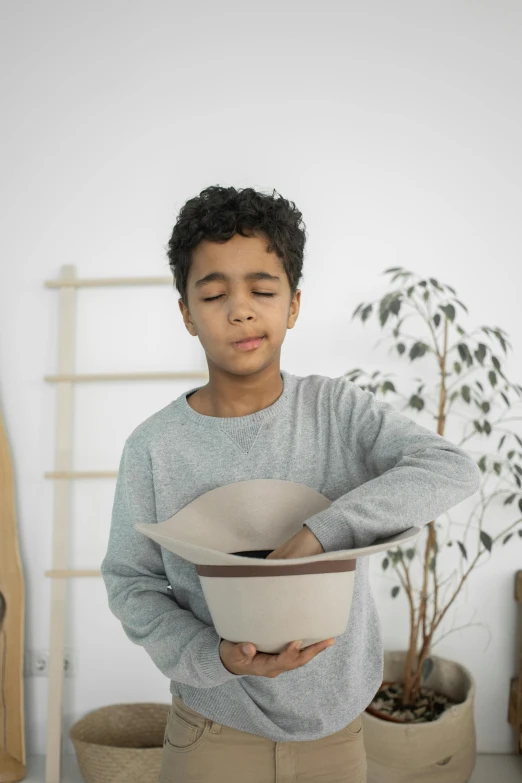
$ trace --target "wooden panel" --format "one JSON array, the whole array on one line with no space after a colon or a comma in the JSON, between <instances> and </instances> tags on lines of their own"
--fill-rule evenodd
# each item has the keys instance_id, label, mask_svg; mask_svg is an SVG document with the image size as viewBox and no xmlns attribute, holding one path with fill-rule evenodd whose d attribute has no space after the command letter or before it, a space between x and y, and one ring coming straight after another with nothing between
<instances>
[{"instance_id":1,"label":"wooden panel","mask_svg":"<svg viewBox=\"0 0 522 783\"><path fill-rule=\"evenodd\" d=\"M511 680L510 685L510 692L509 705L508 720L515 732L515 753L522 754L522 676Z\"/></svg>"},{"instance_id":2,"label":"wooden panel","mask_svg":"<svg viewBox=\"0 0 522 783\"><path fill-rule=\"evenodd\" d=\"M522 645L519 644L520 648L518 652L519 656L518 677L511 679L510 684L509 704L508 713L508 721L513 727L515 734L515 753L522 754ZM522 570L515 573L515 600L522 605ZM519 638L522 639L522 628L519 628Z\"/></svg>"},{"instance_id":3,"label":"wooden panel","mask_svg":"<svg viewBox=\"0 0 522 783\"><path fill-rule=\"evenodd\" d=\"M518 603L522 604L522 569L516 573L515 580L515 599Z\"/></svg>"},{"instance_id":4,"label":"wooden panel","mask_svg":"<svg viewBox=\"0 0 522 783\"><path fill-rule=\"evenodd\" d=\"M18 544L13 470L10 450L2 415L0 411L0 618L0 781L19 781L24 779L26 772L26 758L24 716L23 661L24 649L24 583Z\"/></svg>"}]
</instances>

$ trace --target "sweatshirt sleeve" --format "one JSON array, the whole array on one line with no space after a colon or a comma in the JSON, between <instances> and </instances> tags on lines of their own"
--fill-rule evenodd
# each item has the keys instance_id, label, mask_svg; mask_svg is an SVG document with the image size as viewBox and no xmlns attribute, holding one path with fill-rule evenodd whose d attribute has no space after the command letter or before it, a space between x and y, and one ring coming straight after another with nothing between
<instances>
[{"instance_id":1,"label":"sweatshirt sleeve","mask_svg":"<svg viewBox=\"0 0 522 783\"><path fill-rule=\"evenodd\" d=\"M114 498L110 531L107 551L100 568L107 592L110 611L119 619L128 638L145 649L158 669L171 680L198 688L210 688L247 675L236 675L228 671L222 663L219 652L220 638L213 626L208 626L195 617L190 610L182 609L172 596L165 571L160 546L133 528L136 523L157 523L153 479L150 455L147 448L141 445L134 445L127 439L122 453Z\"/></svg>"},{"instance_id":2,"label":"sweatshirt sleeve","mask_svg":"<svg viewBox=\"0 0 522 783\"><path fill-rule=\"evenodd\" d=\"M356 464L365 465L370 479L333 501L328 508L309 518L305 523L317 537L326 552L368 546L379 539L397 534L413 526L422 527L476 492L480 487L481 473L477 464L467 453L436 433L416 423L389 404L378 400L372 392L362 389L344 377L334 379L332 402L344 447Z\"/></svg>"}]
</instances>

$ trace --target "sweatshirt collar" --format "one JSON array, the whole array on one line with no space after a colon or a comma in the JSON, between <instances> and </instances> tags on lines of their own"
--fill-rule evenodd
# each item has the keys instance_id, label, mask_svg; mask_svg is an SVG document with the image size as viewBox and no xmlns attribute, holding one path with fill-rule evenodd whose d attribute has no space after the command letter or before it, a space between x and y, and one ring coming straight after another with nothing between
<instances>
[{"instance_id":1,"label":"sweatshirt collar","mask_svg":"<svg viewBox=\"0 0 522 783\"><path fill-rule=\"evenodd\" d=\"M184 416L194 422L210 427L216 427L236 429L244 426L248 428L254 427L285 409L288 405L293 387L294 376L281 368L280 373L283 383L283 391L277 400L266 408L243 416L225 417L209 416L195 411L189 404L187 398L191 393L196 391L203 386L194 387L183 393L178 399L179 406Z\"/></svg>"}]
</instances>

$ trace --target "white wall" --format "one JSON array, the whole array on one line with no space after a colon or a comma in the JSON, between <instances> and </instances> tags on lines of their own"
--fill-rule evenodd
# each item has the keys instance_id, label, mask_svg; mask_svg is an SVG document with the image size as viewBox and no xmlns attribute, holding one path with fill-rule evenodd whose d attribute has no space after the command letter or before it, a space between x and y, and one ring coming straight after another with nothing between
<instances>
[{"instance_id":1,"label":"white wall","mask_svg":"<svg viewBox=\"0 0 522 783\"><path fill-rule=\"evenodd\" d=\"M470 330L484 324L505 328L514 346L504 365L509 379L521 383L520 253L522 164L520 155L522 6L515 1L431 3L246 3L102 2L86 3L11 1L2 4L1 44L3 84L0 327L0 401L12 447L16 479L20 540L27 590L26 647L48 646L50 582L42 574L50 565L54 485L42 475L53 468L56 388L42 379L56 370L58 293L44 288L44 280L58 277L61 264L76 264L79 276L170 275L164 249L181 204L211 183L276 190L301 208L309 233L299 323L286 337L281 365L295 374L319 373L335 377L357 366L392 372L402 393L413 390L413 377L436 378L431 362L392 361L376 321L363 326L349 318L358 302L378 299L388 287L382 270L397 264L455 287L471 314L459 320ZM477 679L476 717L480 752L511 752L512 734L506 718L509 683L516 665L514 572L522 563L522 539L516 539L475 572L447 629L472 621L485 624L451 634L433 651L466 664ZM82 289L79 294L77 371L205 369L203 350L183 327L173 288ZM80 580L70 583L67 642L76 654L77 676L65 682L65 728L88 710L114 701L169 700L168 684L142 649L132 645L108 610L102 580ZM142 420L196 383L83 384L76 387L74 469L115 470L126 435ZM71 566L97 567L104 553L115 481L93 480L73 483ZM404 648L408 634L405 598L392 601L377 558L371 566L386 648ZM29 752L45 752L47 679L26 679L27 736ZM492 533L513 518L498 504L489 522ZM473 502L451 512L456 521L464 522ZM469 444L477 457L495 443ZM462 434L457 427L446 434L457 441Z\"/></svg>"}]
</instances>

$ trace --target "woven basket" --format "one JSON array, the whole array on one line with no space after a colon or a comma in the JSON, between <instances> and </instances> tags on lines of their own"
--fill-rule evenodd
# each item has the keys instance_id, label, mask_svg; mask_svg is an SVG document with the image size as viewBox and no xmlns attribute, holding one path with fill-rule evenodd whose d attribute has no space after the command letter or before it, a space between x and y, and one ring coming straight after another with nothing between
<instances>
[{"instance_id":1,"label":"woven basket","mask_svg":"<svg viewBox=\"0 0 522 783\"><path fill-rule=\"evenodd\" d=\"M106 706L88 713L71 727L69 735L74 746L80 770L86 783L157 783L161 765L164 737L170 705L153 703L133 703Z\"/></svg>"}]
</instances>

